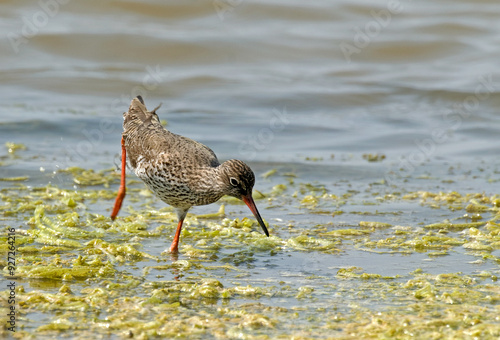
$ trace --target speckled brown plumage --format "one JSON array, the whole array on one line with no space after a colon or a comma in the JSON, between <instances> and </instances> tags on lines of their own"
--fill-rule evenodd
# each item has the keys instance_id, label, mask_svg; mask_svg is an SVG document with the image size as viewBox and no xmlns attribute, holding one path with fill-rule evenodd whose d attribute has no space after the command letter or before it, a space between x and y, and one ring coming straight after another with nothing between
<instances>
[{"instance_id":1,"label":"speckled brown plumage","mask_svg":"<svg viewBox=\"0 0 500 340\"><path fill-rule=\"evenodd\" d=\"M250 167L240 160L229 160L221 164L212 150L206 146L193 140L170 132L162 126L156 112L157 108L148 112L142 98L138 96L132 100L129 111L124 114L124 128L122 146L126 151L128 163L138 177L162 200L176 209L179 219L178 229L170 250L176 253L178 240L183 220L190 207L198 205L205 205L215 202L225 195L229 195L243 200L250 208L267 236L269 236L267 229L259 214L251 195L255 181L255 177Z\"/></svg>"}]
</instances>

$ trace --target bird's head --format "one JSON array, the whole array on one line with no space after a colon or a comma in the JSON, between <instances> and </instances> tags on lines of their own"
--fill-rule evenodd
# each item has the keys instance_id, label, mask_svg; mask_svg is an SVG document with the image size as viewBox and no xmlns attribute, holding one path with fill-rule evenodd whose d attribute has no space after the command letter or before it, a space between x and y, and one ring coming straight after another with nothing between
<instances>
[{"instance_id":1,"label":"bird's head","mask_svg":"<svg viewBox=\"0 0 500 340\"><path fill-rule=\"evenodd\" d=\"M269 236L269 233L258 211L252 196L252 192L255 181L255 175L249 166L240 160L228 160L221 165L222 167L221 177L223 184L223 189L225 194L242 200L250 209L259 223L266 235Z\"/></svg>"}]
</instances>

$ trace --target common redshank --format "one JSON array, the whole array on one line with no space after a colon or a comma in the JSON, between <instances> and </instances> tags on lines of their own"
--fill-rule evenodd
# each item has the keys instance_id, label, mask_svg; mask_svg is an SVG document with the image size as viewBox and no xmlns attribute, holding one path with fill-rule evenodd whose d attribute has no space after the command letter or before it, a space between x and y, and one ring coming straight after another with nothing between
<instances>
[{"instance_id":1,"label":"common redshank","mask_svg":"<svg viewBox=\"0 0 500 340\"><path fill-rule=\"evenodd\" d=\"M112 213L110 218L115 219L121 207L126 192L125 175L128 158L128 163L135 173L161 200L175 208L178 219L177 229L169 251L177 254L180 235L184 220L189 209L194 206L211 204L219 200L222 196L227 195L240 199L248 206L267 236L269 233L258 211L252 196L252 191L255 181L254 173L248 165L239 160L230 160L220 163L212 150L206 146L193 140L173 133L164 128L155 111L160 107L148 112L142 97L138 96L131 101L128 112L124 113L124 130L121 141L122 149L121 183Z\"/></svg>"}]
</instances>

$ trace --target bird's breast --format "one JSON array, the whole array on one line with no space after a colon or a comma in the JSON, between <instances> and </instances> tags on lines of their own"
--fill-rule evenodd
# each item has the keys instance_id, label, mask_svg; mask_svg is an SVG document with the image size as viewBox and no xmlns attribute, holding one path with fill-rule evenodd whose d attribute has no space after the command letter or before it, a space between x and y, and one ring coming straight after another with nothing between
<instances>
[{"instance_id":1,"label":"bird's breast","mask_svg":"<svg viewBox=\"0 0 500 340\"><path fill-rule=\"evenodd\" d=\"M218 188L215 181L210 180L209 171L204 171L200 169L192 169L175 162L170 163L160 162L148 162L144 159L139 158L135 170L136 174L156 196L166 203L174 207L181 207L210 204L220 199L223 195Z\"/></svg>"}]
</instances>

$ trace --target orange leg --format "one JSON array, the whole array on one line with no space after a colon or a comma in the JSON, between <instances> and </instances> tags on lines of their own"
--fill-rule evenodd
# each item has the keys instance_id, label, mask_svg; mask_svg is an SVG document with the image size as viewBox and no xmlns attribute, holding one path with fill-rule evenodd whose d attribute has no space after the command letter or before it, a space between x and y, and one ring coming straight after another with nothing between
<instances>
[{"instance_id":1,"label":"orange leg","mask_svg":"<svg viewBox=\"0 0 500 340\"><path fill-rule=\"evenodd\" d=\"M174 237L173 241L170 247L170 252L173 253L178 253L178 247L181 230L183 225L184 217L182 218L180 218L178 224L175 236Z\"/></svg>"},{"instance_id":2,"label":"orange leg","mask_svg":"<svg viewBox=\"0 0 500 340\"><path fill-rule=\"evenodd\" d=\"M116 198L114 207L111 215L111 219L114 220L118 214L119 211L122 205L123 200L126 194L126 155L125 142L123 136L121 140L122 152L122 156L121 177L121 181L117 196Z\"/></svg>"}]
</instances>

